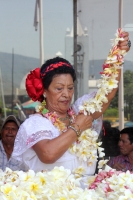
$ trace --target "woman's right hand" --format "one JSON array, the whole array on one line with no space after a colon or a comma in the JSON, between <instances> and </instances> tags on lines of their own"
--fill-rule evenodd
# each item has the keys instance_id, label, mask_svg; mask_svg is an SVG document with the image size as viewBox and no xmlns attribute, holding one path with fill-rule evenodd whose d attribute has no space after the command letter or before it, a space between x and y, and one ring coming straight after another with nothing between
<instances>
[{"instance_id":1,"label":"woman's right hand","mask_svg":"<svg viewBox=\"0 0 133 200\"><path fill-rule=\"evenodd\" d=\"M92 127L93 117L90 115L78 114L76 117L75 121L75 125L76 123L79 127L81 131L84 131Z\"/></svg>"}]
</instances>

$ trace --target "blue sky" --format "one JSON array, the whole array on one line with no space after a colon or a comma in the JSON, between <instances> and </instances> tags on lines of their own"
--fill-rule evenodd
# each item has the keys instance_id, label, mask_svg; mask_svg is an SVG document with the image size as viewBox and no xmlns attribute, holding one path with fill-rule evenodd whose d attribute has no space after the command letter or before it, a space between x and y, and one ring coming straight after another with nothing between
<instances>
[{"instance_id":1,"label":"blue sky","mask_svg":"<svg viewBox=\"0 0 133 200\"><path fill-rule=\"evenodd\" d=\"M4 52L11 53L14 47L14 53L26 56L32 57L39 58L39 31L35 31L33 24L34 16L35 4L35 0L0 0L0 52ZM66 29L69 28L71 29L73 25L73 9L72 0L43 0L43 13L44 35L44 58L47 59L52 56L54 56L60 50L64 56L65 43L65 39Z\"/></svg>"}]
</instances>

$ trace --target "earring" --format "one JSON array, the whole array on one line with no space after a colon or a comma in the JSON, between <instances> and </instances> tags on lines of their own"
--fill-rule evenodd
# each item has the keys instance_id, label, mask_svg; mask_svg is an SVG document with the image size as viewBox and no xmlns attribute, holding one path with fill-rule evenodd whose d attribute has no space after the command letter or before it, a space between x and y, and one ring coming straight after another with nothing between
<instances>
[{"instance_id":1,"label":"earring","mask_svg":"<svg viewBox=\"0 0 133 200\"><path fill-rule=\"evenodd\" d=\"M43 94L44 98L46 98L46 94Z\"/></svg>"}]
</instances>

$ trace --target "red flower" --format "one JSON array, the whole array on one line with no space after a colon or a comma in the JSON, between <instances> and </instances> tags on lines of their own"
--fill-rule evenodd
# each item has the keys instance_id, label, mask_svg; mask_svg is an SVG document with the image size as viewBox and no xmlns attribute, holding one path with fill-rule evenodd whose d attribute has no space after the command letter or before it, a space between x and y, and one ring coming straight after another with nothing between
<instances>
[{"instance_id":1,"label":"red flower","mask_svg":"<svg viewBox=\"0 0 133 200\"><path fill-rule=\"evenodd\" d=\"M41 77L40 76L40 68L36 68L36 69L30 72L30 75L29 73L26 79L26 89L29 96L33 101L38 101L42 102L43 98L43 94L44 90Z\"/></svg>"}]
</instances>

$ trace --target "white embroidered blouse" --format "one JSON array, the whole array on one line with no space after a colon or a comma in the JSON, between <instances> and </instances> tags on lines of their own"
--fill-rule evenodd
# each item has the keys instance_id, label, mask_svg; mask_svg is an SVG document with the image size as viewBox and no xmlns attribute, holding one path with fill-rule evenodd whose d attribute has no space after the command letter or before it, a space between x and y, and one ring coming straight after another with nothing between
<instances>
[{"instance_id":1,"label":"white embroidered blouse","mask_svg":"<svg viewBox=\"0 0 133 200\"><path fill-rule=\"evenodd\" d=\"M55 163L51 164L46 164L41 162L38 157L36 153L32 148L33 145L42 140L48 139L52 139L58 137L60 134L59 130L46 118L39 114L33 114L27 119L26 119L20 127L15 140L14 146L14 150L12 154L12 157L24 163L28 168L33 170L36 172L43 170L51 170L56 166L64 166L64 168L69 168L67 169L73 170L79 166L81 165L86 168L87 172L87 174L94 174L96 165L96 162L90 167L87 166L87 163L79 161L79 159L75 156L77 155L71 154L68 149ZM85 95L84 96L80 98L74 103L73 108L76 114L80 111L79 110L78 108L86 99L94 97L95 93L94 91L93 93ZM101 117L93 122L93 127L97 132L99 134L101 129L102 123L102 119Z\"/></svg>"}]
</instances>

